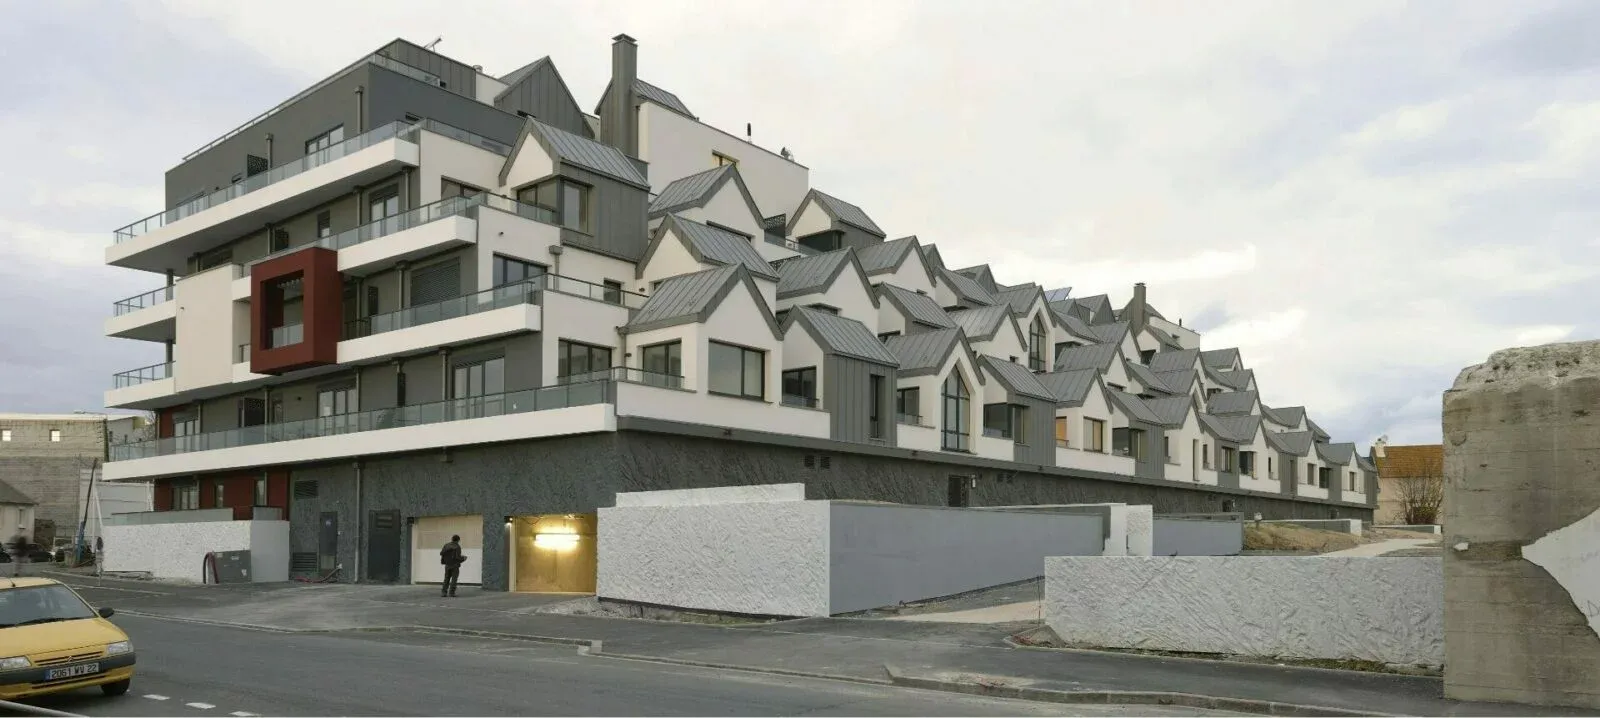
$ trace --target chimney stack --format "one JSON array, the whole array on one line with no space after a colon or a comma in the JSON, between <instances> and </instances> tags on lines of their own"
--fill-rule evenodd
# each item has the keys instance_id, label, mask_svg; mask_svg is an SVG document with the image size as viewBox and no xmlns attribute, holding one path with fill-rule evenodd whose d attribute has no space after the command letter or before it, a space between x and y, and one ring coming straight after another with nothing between
<instances>
[{"instance_id":1,"label":"chimney stack","mask_svg":"<svg viewBox=\"0 0 1600 718\"><path fill-rule=\"evenodd\" d=\"M606 98L607 111L601 118L601 141L619 149L631 157L638 157L638 124L634 88L637 77L637 49L635 40L625 34L619 34L613 38L611 85Z\"/></svg>"},{"instance_id":2,"label":"chimney stack","mask_svg":"<svg viewBox=\"0 0 1600 718\"><path fill-rule=\"evenodd\" d=\"M1146 327L1148 316L1146 298L1146 288L1143 282L1134 284L1133 298L1126 317L1133 332L1141 331Z\"/></svg>"}]
</instances>

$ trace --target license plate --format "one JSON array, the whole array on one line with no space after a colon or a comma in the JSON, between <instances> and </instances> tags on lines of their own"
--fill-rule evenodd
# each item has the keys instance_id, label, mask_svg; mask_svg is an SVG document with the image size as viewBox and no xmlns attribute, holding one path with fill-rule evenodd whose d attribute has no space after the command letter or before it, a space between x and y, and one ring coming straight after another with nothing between
<instances>
[{"instance_id":1,"label":"license plate","mask_svg":"<svg viewBox=\"0 0 1600 718\"><path fill-rule=\"evenodd\" d=\"M91 663L52 669L47 672L46 680L51 681L95 674L100 672L100 665L97 663Z\"/></svg>"}]
</instances>

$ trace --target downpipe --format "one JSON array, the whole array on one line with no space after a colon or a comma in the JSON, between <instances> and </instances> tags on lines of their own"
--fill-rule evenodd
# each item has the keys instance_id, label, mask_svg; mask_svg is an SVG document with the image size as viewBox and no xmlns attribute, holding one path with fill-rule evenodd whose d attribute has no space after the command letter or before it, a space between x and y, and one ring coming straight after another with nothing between
<instances>
[{"instance_id":1,"label":"downpipe","mask_svg":"<svg viewBox=\"0 0 1600 718\"><path fill-rule=\"evenodd\" d=\"M355 510L356 534L353 571L349 578L349 583L359 583L361 574L361 563L365 536L362 487L363 471L362 462L358 460L354 462L355 494Z\"/></svg>"}]
</instances>

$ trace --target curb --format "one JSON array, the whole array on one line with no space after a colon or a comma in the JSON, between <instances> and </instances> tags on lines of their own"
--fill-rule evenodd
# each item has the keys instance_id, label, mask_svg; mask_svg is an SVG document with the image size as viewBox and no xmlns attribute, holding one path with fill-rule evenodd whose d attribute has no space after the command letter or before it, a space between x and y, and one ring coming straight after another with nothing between
<instances>
[{"instance_id":1,"label":"curb","mask_svg":"<svg viewBox=\"0 0 1600 718\"><path fill-rule=\"evenodd\" d=\"M1385 717L1391 714L1353 711L1342 709L1258 700L1219 697L1185 693L1150 691L1069 691L1023 687L976 681L950 681L910 676L891 666L884 665L892 685L980 696L1066 704L1091 705L1150 705L1173 706L1272 716L1287 716L1299 718L1344 717Z\"/></svg>"},{"instance_id":2,"label":"curb","mask_svg":"<svg viewBox=\"0 0 1600 718\"><path fill-rule=\"evenodd\" d=\"M574 646L587 653L598 655L601 650L601 641L584 639L543 636L440 627L408 625L392 626L378 626L326 629L304 629L178 617L127 610L118 613L136 617L262 632L295 635L332 635L356 633L411 632L467 636L538 643Z\"/></svg>"},{"instance_id":3,"label":"curb","mask_svg":"<svg viewBox=\"0 0 1600 718\"><path fill-rule=\"evenodd\" d=\"M594 641L595 647L586 654L603 658L705 668L740 672L843 682L877 686L894 686L891 680L866 677L803 671L787 669L736 665L686 659L614 653L599 653L599 641Z\"/></svg>"},{"instance_id":4,"label":"curb","mask_svg":"<svg viewBox=\"0 0 1600 718\"><path fill-rule=\"evenodd\" d=\"M1315 671L1348 674L1354 673L1372 676L1382 676L1400 678L1421 678L1442 679L1443 674L1414 670L1398 670L1376 671L1322 667L1289 663L1283 664L1221 658L1204 658L1195 656L1151 654L1103 649L1032 645L1015 640L1017 633L1002 639L1008 648L1014 649L1062 653L1078 653L1108 655L1135 656L1151 659L1258 666L1281 669L1292 669L1298 671Z\"/></svg>"}]
</instances>

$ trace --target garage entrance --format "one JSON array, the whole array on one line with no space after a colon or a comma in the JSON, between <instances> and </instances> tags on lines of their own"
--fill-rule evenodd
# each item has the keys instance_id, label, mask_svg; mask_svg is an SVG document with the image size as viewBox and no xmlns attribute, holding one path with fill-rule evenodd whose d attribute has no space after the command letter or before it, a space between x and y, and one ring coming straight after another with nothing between
<instances>
[{"instance_id":1,"label":"garage entrance","mask_svg":"<svg viewBox=\"0 0 1600 718\"><path fill-rule=\"evenodd\" d=\"M465 561L460 568L459 583L463 585L482 585L483 523L481 514L437 517L417 517L413 526L411 546L411 579L413 584L443 584L444 568L439 559L439 551L450 539L452 535L459 535Z\"/></svg>"},{"instance_id":2,"label":"garage entrance","mask_svg":"<svg viewBox=\"0 0 1600 718\"><path fill-rule=\"evenodd\" d=\"M549 514L513 518L512 581L513 590L523 592L554 592L593 593L596 587L597 565L597 516L593 514Z\"/></svg>"}]
</instances>

